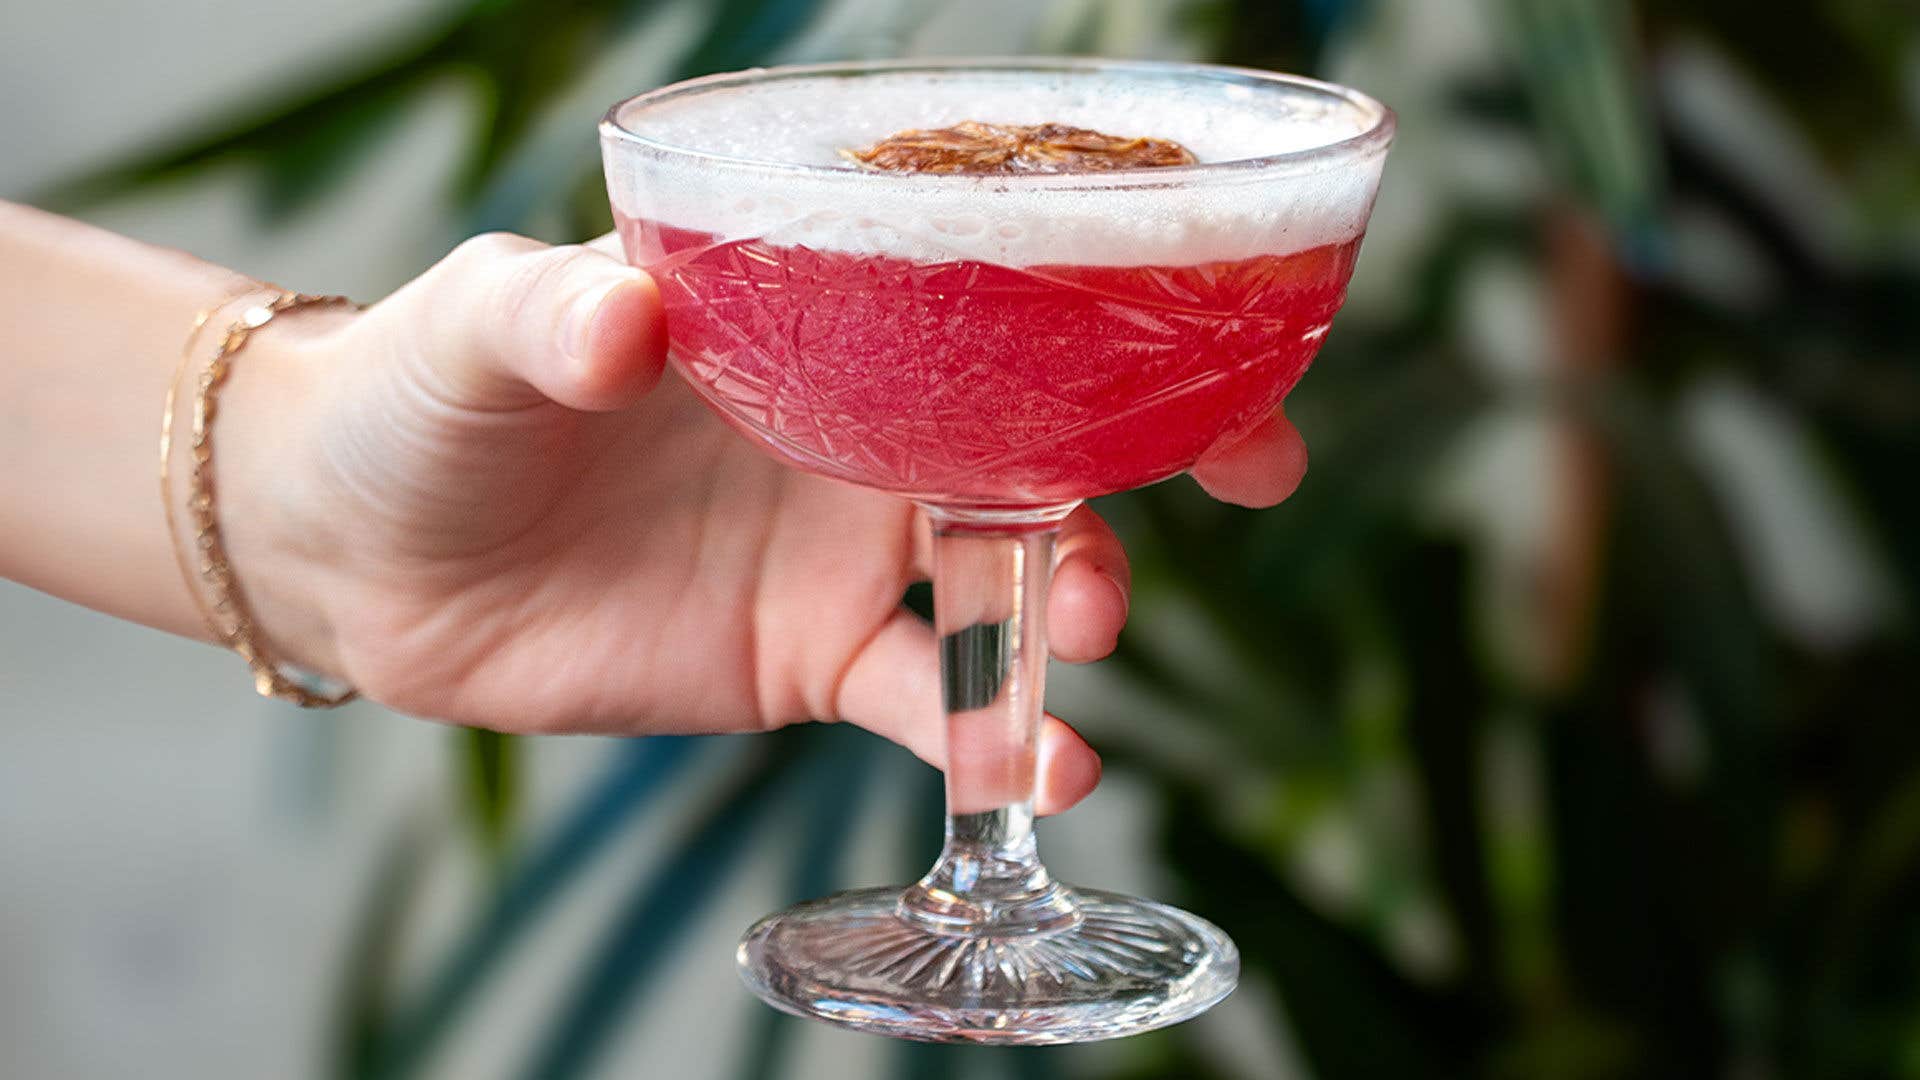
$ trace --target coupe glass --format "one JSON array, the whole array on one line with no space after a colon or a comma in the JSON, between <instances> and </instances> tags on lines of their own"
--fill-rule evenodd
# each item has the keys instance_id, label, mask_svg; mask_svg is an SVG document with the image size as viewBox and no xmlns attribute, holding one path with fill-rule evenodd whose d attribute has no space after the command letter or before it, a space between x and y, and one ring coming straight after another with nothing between
<instances>
[{"instance_id":1,"label":"coupe glass","mask_svg":"<svg viewBox=\"0 0 1920 1080\"><path fill-rule=\"evenodd\" d=\"M1171 906L1056 882L1036 856L1033 798L1046 657L1045 606L1058 526L1082 499L1163 480L1261 422L1305 371L1343 298L1395 123L1391 111L1361 93L1297 77L1200 65L1027 59L846 64L766 69L686 81L615 105L600 127L610 197L628 260L653 274L666 306L673 366L723 419L795 467L915 500L934 526L934 602L948 743L946 847L918 884L847 892L767 917L745 934L737 959L747 985L778 1009L917 1040L1066 1043L1137 1033L1195 1016L1228 995L1238 979L1238 952L1219 928ZM1063 123L1116 135L1170 138L1195 151L1197 165L1061 174L929 175L863 170L839 154L907 129L943 128L967 120L1006 124Z\"/></svg>"}]
</instances>

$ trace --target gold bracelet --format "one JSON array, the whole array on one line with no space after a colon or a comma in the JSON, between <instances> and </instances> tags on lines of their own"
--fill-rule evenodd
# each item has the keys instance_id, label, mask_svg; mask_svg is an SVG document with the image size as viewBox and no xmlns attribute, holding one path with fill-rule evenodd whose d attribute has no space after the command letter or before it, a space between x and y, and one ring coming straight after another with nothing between
<instances>
[{"instance_id":1,"label":"gold bracelet","mask_svg":"<svg viewBox=\"0 0 1920 1080\"><path fill-rule=\"evenodd\" d=\"M170 541L187 587L215 639L241 656L252 670L257 693L311 708L331 708L353 700L358 694L351 689L313 688L291 675L273 657L229 562L215 511L213 482L211 425L217 414L218 396L231 370L232 357L242 349L253 332L288 310L323 304L352 304L346 297L309 295L282 290L270 299L250 305L227 328L218 347L195 382L188 505L193 518L194 545L200 556L196 573L181 545L173 507L170 462L173 449L173 428L179 382L189 364L196 337L214 313L245 294L231 296L201 312L192 325L165 402L160 443L160 482ZM200 592L201 581L211 590L211 601Z\"/></svg>"},{"instance_id":2,"label":"gold bracelet","mask_svg":"<svg viewBox=\"0 0 1920 1080\"><path fill-rule=\"evenodd\" d=\"M221 638L214 616L199 587L199 577L191 566L181 542L171 482L171 462L173 447L173 434L179 385L191 363L199 334L214 314L253 293L268 292L277 295L288 290L266 282L257 282L201 310L192 322L166 392L159 445L159 484L170 549L190 597L202 616L204 623L216 639Z\"/></svg>"}]
</instances>

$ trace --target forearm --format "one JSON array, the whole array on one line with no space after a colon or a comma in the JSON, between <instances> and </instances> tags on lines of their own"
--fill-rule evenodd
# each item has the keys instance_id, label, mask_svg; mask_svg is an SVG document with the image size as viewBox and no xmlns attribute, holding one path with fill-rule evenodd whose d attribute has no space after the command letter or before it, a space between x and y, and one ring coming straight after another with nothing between
<instances>
[{"instance_id":1,"label":"forearm","mask_svg":"<svg viewBox=\"0 0 1920 1080\"><path fill-rule=\"evenodd\" d=\"M173 559L157 486L157 442L165 394L196 312L246 289L249 279L175 251L156 248L63 218L0 201L0 575L105 612L175 632L203 636L206 631Z\"/></svg>"}]
</instances>

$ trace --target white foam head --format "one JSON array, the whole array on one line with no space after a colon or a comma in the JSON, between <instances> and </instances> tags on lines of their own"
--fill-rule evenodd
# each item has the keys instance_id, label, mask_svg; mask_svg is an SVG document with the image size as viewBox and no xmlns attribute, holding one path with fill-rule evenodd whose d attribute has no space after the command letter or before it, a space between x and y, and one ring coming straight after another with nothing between
<instances>
[{"instance_id":1,"label":"white foam head","mask_svg":"<svg viewBox=\"0 0 1920 1080\"><path fill-rule=\"evenodd\" d=\"M1366 224L1391 128L1391 112L1362 95L1302 80L1199 66L1046 61L1042 68L892 65L850 76L843 69L788 69L703 80L617 105L602 128L609 190L617 212L722 237L930 261L965 258L1002 264L1182 265L1295 251L1356 236ZM1101 173L1003 176L926 176L858 171L839 155L905 129L946 127L964 120L1014 124L1064 123L1116 135L1170 138L1195 153L1200 166Z\"/></svg>"}]
</instances>

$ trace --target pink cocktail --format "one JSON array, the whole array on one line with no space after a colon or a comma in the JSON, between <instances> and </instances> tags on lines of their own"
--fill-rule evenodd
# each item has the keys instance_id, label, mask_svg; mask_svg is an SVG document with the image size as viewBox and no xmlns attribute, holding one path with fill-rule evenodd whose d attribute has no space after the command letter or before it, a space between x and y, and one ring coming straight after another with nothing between
<instances>
[{"instance_id":1,"label":"pink cocktail","mask_svg":"<svg viewBox=\"0 0 1920 1080\"><path fill-rule=\"evenodd\" d=\"M1155 482L1191 467L1211 447L1258 424L1306 372L1344 298L1393 130L1392 112L1358 92L1288 76L1199 65L1024 60L861 64L773 69L694 80L615 105L601 129L610 198L627 256L659 283L676 371L731 425L797 468L915 500L933 524L934 602L947 746L947 843L935 867L912 887L846 892L765 918L742 938L737 961L747 985L776 1008L858 1029L917 1039L1006 1043L1074 1042L1140 1032L1198 1015L1236 985L1239 955L1218 927L1173 907L1053 881L1036 855L1032 804L1047 652L1044 616L1057 527L1080 500ZM1092 172L938 175L865 172L841 155L904 131L902 145L970 127L974 130L1078 131L1155 149L1167 167ZM933 722L942 702L900 701Z\"/></svg>"},{"instance_id":2,"label":"pink cocktail","mask_svg":"<svg viewBox=\"0 0 1920 1080\"><path fill-rule=\"evenodd\" d=\"M1302 251L1193 265L1013 267L965 259L933 263L718 237L623 215L618 226L629 257L650 270L662 291L677 367L726 418L805 470L925 500L976 506L1045 506L1143 486L1189 468L1209 446L1261 420L1304 374L1341 303L1360 241L1356 237Z\"/></svg>"}]
</instances>

